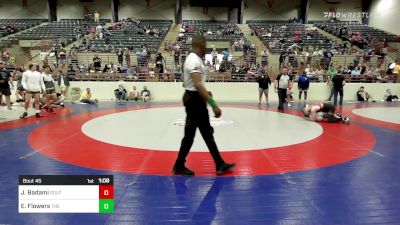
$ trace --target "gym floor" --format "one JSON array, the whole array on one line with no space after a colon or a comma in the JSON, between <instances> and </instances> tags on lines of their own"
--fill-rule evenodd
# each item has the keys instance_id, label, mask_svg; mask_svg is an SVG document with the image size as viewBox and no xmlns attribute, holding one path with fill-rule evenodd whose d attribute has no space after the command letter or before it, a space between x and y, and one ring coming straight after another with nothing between
<instances>
[{"instance_id":1,"label":"gym floor","mask_svg":"<svg viewBox=\"0 0 400 225\"><path fill-rule=\"evenodd\" d=\"M400 174L400 103L346 103L339 111L342 115L351 117L351 125L310 122L301 117L300 110L304 103L295 103L283 113L276 112L276 105L258 107L253 103L221 103L223 115L219 120L212 117L211 122L215 130L215 138L225 161L238 163L233 172L221 177L216 177L214 165L200 134L196 134L195 142L187 160L187 166L196 172L196 177L184 177L172 176L171 168L176 158L182 136L185 116L184 108L177 102L153 103L131 102L120 104L113 102L102 102L96 105L68 104L54 115L44 113L44 118L29 117L23 120L17 119L22 109L11 112L1 109L0 132L1 183L0 190L0 224L25 225L64 225L113 224L117 225L190 224L208 225L309 224L400 224ZM18 176L23 174L81 175L114 174L115 210L114 214L18 214Z\"/></svg>"}]
</instances>

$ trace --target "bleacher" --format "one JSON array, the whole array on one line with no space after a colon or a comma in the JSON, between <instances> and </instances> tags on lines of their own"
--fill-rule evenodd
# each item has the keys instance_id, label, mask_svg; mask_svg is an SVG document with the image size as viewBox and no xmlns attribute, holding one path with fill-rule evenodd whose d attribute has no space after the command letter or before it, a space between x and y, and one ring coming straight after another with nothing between
<instances>
[{"instance_id":1,"label":"bleacher","mask_svg":"<svg viewBox=\"0 0 400 225\"><path fill-rule=\"evenodd\" d=\"M76 41L76 35L74 29L78 26L85 27L86 32L90 32L90 27L95 26L95 22L90 20L76 19L66 19L50 23L36 28L15 36L19 40L53 40L62 38L66 38L66 45ZM100 20L100 24L104 24L111 20Z\"/></svg>"},{"instance_id":2,"label":"bleacher","mask_svg":"<svg viewBox=\"0 0 400 225\"><path fill-rule=\"evenodd\" d=\"M141 50L141 46L145 45L150 52L153 53L157 52L160 45L165 36L168 32L171 24L172 24L172 20L140 20L141 26L150 26L155 29L158 29L159 33L158 37L154 36L150 36L149 34L140 33L141 29L136 24L132 23L126 23L127 26L125 30L120 28L116 29L107 29L110 34L109 45L106 44L106 39L107 38L99 39L91 39L90 43L92 47L91 52L110 52L114 49L116 51L121 48L121 49L130 48L133 52ZM106 50L105 46L107 45L108 47ZM79 50L81 51L84 49L80 48Z\"/></svg>"},{"instance_id":3,"label":"bleacher","mask_svg":"<svg viewBox=\"0 0 400 225\"><path fill-rule=\"evenodd\" d=\"M292 39L297 36L301 37L301 42L296 44L301 47L326 48L331 48L332 45L328 39L316 31L310 31L311 39L307 39L306 33L306 29L305 25L296 23L288 23L287 21L271 20L248 20L247 22L252 30L259 29L271 33L271 37L264 35L259 36L260 40L267 46L270 48L270 53L280 53L281 49L285 49L294 44ZM278 40L281 38L285 38L287 42L283 43L279 43L273 46L271 43L276 40ZM296 31L299 35L295 34Z\"/></svg>"},{"instance_id":4,"label":"bleacher","mask_svg":"<svg viewBox=\"0 0 400 225\"><path fill-rule=\"evenodd\" d=\"M10 32L6 29L11 26L15 28L15 32L14 33L22 31L38 25L44 22L46 22L46 20L42 19L0 19L0 37L4 37L10 35Z\"/></svg>"},{"instance_id":5,"label":"bleacher","mask_svg":"<svg viewBox=\"0 0 400 225\"><path fill-rule=\"evenodd\" d=\"M199 33L204 34L207 40L212 41L226 41L239 40L243 35L239 34L241 33L240 28L236 25L238 24L231 24L227 21L222 21L218 20L214 21L208 20L184 20L182 24L182 27L189 27L193 29L193 32L189 33L185 33L185 35L189 35L190 36L194 34ZM217 35L217 31L222 31L223 27L227 27L225 26L230 26L236 30L237 32L233 34L229 34ZM208 29L209 30L213 31L211 35L207 34Z\"/></svg>"},{"instance_id":6,"label":"bleacher","mask_svg":"<svg viewBox=\"0 0 400 225\"><path fill-rule=\"evenodd\" d=\"M315 24L318 28L322 29L330 33L335 36L340 37L340 29L344 27L346 27L348 32L357 32L361 33L362 36L365 37L369 35L373 38L382 39L386 38L389 42L394 41L392 42L396 41L396 35L377 29L361 23L357 21L337 21L333 22L325 21L311 21L309 22Z\"/></svg>"}]
</instances>

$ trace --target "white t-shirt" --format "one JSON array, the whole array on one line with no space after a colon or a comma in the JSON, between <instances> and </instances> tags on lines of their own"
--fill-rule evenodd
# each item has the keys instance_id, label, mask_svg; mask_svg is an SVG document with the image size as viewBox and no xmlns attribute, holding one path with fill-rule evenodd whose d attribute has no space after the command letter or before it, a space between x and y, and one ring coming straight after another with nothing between
<instances>
[{"instance_id":1,"label":"white t-shirt","mask_svg":"<svg viewBox=\"0 0 400 225\"><path fill-rule=\"evenodd\" d=\"M62 76L60 78L60 86L65 86L64 79L62 75L61 74L58 76Z\"/></svg>"},{"instance_id":2,"label":"white t-shirt","mask_svg":"<svg viewBox=\"0 0 400 225\"><path fill-rule=\"evenodd\" d=\"M284 74L280 75L280 79L278 81L278 88L283 89L287 89L289 86L290 76L288 75L282 75Z\"/></svg>"},{"instance_id":3,"label":"white t-shirt","mask_svg":"<svg viewBox=\"0 0 400 225\"><path fill-rule=\"evenodd\" d=\"M184 71L183 69L184 77L184 86L186 90L193 91L197 91L197 90L191 77L192 73L200 73L201 75L203 85L205 83L207 74L206 73L205 66L203 65L203 61L198 55L194 53L190 53L187 57L185 62L184 65Z\"/></svg>"},{"instance_id":4,"label":"white t-shirt","mask_svg":"<svg viewBox=\"0 0 400 225\"><path fill-rule=\"evenodd\" d=\"M40 57L41 61L44 61L46 59L47 55L47 53L45 52L40 52Z\"/></svg>"}]
</instances>

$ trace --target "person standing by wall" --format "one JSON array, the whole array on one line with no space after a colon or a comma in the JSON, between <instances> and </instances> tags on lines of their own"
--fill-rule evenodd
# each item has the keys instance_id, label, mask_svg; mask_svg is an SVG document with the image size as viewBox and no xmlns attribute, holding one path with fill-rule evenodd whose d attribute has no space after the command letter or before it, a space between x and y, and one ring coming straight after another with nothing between
<instances>
[{"instance_id":1,"label":"person standing by wall","mask_svg":"<svg viewBox=\"0 0 400 225\"><path fill-rule=\"evenodd\" d=\"M262 96L265 95L266 102L266 106L269 106L268 97L269 86L271 85L271 81L268 75L264 74L265 72L266 71L261 71L261 74L258 76L257 76L256 80L259 86L258 91L259 89L259 100L258 107L261 107L261 104Z\"/></svg>"},{"instance_id":2,"label":"person standing by wall","mask_svg":"<svg viewBox=\"0 0 400 225\"><path fill-rule=\"evenodd\" d=\"M44 82L43 77L41 73L37 71L38 67L36 64L30 64L28 70L23 73L22 80L21 82L24 89L26 93L25 94L25 111L20 117L21 119L27 117L29 113L27 113L32 97L33 97L35 102L34 106L36 110L36 117L43 117L39 108L40 106L40 96L46 89Z\"/></svg>"},{"instance_id":3,"label":"person standing by wall","mask_svg":"<svg viewBox=\"0 0 400 225\"><path fill-rule=\"evenodd\" d=\"M59 76L58 74L57 82L59 86L61 94L62 95L65 97L68 89L70 85L69 78L66 73L65 73L61 70L59 70Z\"/></svg>"},{"instance_id":4,"label":"person standing by wall","mask_svg":"<svg viewBox=\"0 0 400 225\"><path fill-rule=\"evenodd\" d=\"M207 102L210 104L216 117L219 118L222 112L215 101L212 97L211 93L207 91L204 85L206 78L206 73L202 58L205 56L206 46L206 39L200 35L195 35L192 39L192 52L187 57L185 62L183 71L184 75L184 83L185 93L183 97L183 101L186 112L186 119L184 135L176 161L173 167L173 173L176 175L194 176L194 172L189 169L185 166L186 159L194 140L196 130L198 127L214 160L217 175L223 174L231 170L235 165L234 163L230 164L226 163L221 156L214 139L213 133L214 131L210 123L210 121L207 106Z\"/></svg>"},{"instance_id":5,"label":"person standing by wall","mask_svg":"<svg viewBox=\"0 0 400 225\"><path fill-rule=\"evenodd\" d=\"M337 98L339 94L340 96L339 105L342 106L343 102L344 87L345 83L345 79L342 74L337 74L332 78L334 93L334 105L337 106Z\"/></svg>"},{"instance_id":6,"label":"person standing by wall","mask_svg":"<svg viewBox=\"0 0 400 225\"><path fill-rule=\"evenodd\" d=\"M57 98L55 90L54 80L51 74L50 67L51 66L45 65L44 64L42 74L42 78L44 82L45 86L45 101L46 103L44 107L49 113L55 113L55 111L51 108L52 102L54 102Z\"/></svg>"},{"instance_id":7,"label":"person standing by wall","mask_svg":"<svg viewBox=\"0 0 400 225\"><path fill-rule=\"evenodd\" d=\"M284 104L286 101L287 94L287 90L292 88L292 80L291 76L288 75L288 69L285 65L282 69L282 73L279 75L277 77L274 84L276 94L277 92L278 94L279 102L278 109L279 111L283 111L284 109Z\"/></svg>"},{"instance_id":8,"label":"person standing by wall","mask_svg":"<svg viewBox=\"0 0 400 225\"><path fill-rule=\"evenodd\" d=\"M15 94L16 98L16 102L25 102L25 95L24 90L22 84L22 76L23 72L24 72L22 68L17 68L15 74L15 78L17 81L17 89Z\"/></svg>"},{"instance_id":9,"label":"person standing by wall","mask_svg":"<svg viewBox=\"0 0 400 225\"><path fill-rule=\"evenodd\" d=\"M98 11L96 10L93 15L94 15L94 22L97 23L99 22L99 19L100 15Z\"/></svg>"},{"instance_id":10,"label":"person standing by wall","mask_svg":"<svg viewBox=\"0 0 400 225\"><path fill-rule=\"evenodd\" d=\"M334 66L331 66L326 72L327 78L328 76L327 81L327 85L329 86L330 90L330 95L328 99L327 100L327 101L331 101L332 98L334 93L334 87L333 89L332 79L337 73L337 71Z\"/></svg>"},{"instance_id":11,"label":"person standing by wall","mask_svg":"<svg viewBox=\"0 0 400 225\"><path fill-rule=\"evenodd\" d=\"M304 101L308 100L307 99L307 97L310 81L310 80L306 75L306 73L305 70L299 78L298 83L299 96L299 100L301 100L302 94L304 91Z\"/></svg>"},{"instance_id":12,"label":"person standing by wall","mask_svg":"<svg viewBox=\"0 0 400 225\"><path fill-rule=\"evenodd\" d=\"M2 95L5 95L7 108L8 110L12 110L11 105L11 100L10 98L11 94L11 90L15 89L14 88L14 87L10 72L5 69L4 66L3 62L0 62L0 100L2 99Z\"/></svg>"}]
</instances>

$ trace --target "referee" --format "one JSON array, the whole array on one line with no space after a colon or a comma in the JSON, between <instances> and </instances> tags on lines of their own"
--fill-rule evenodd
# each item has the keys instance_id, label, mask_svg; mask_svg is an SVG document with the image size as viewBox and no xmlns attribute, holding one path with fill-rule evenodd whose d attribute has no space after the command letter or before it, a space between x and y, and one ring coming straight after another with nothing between
<instances>
[{"instance_id":1,"label":"referee","mask_svg":"<svg viewBox=\"0 0 400 225\"><path fill-rule=\"evenodd\" d=\"M206 45L206 41L204 37L200 35L196 35L192 37L192 51L186 58L183 71L184 75L184 86L186 90L183 97L183 101L186 112L186 120L184 133L177 159L173 167L173 171L174 175L180 175L193 176L194 172L189 169L185 166L186 159L194 140L196 129L199 128L201 134L215 162L217 175L221 175L231 170L236 165L233 163L231 164L225 163L220 154L213 135L214 130L210 124L210 121L207 106L207 101L212 108L216 118L221 117L221 110L217 105L210 92L207 91L204 85L206 78L205 68L203 64L203 58L205 55Z\"/></svg>"}]
</instances>

